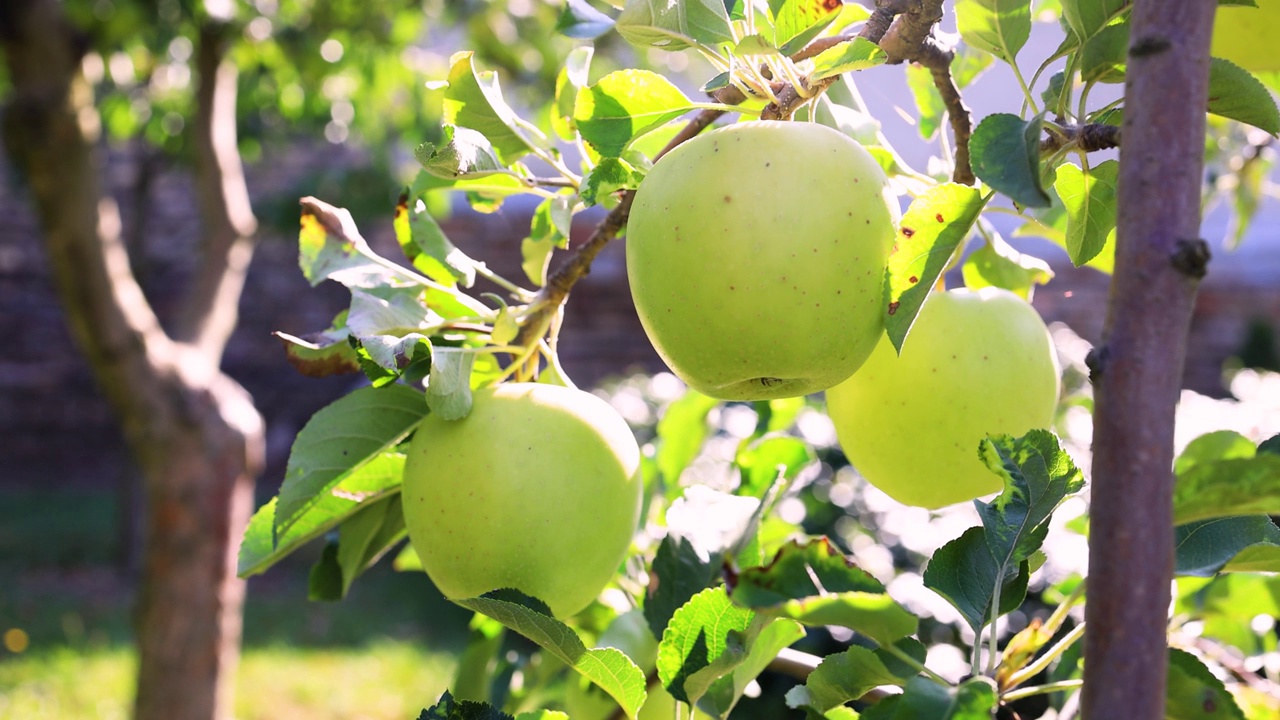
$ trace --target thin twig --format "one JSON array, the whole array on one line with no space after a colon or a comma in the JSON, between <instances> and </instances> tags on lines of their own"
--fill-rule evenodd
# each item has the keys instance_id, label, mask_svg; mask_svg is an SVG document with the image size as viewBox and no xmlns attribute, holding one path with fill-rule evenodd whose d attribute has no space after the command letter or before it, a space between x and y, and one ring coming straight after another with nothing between
<instances>
[{"instance_id":1,"label":"thin twig","mask_svg":"<svg viewBox=\"0 0 1280 720\"><path fill-rule=\"evenodd\" d=\"M625 190L618 203L595 228L587 241L576 249L565 262L548 279L546 284L539 292L535 304L537 309L533 311L522 325L518 343L525 344L542 335L551 318L563 303L576 282L588 273L592 262L602 249L626 226L635 190ZM655 157L655 161L680 144L694 137L725 113L725 110L701 110Z\"/></svg>"},{"instance_id":2,"label":"thin twig","mask_svg":"<svg viewBox=\"0 0 1280 720\"><path fill-rule=\"evenodd\" d=\"M969 142L972 130L971 113L964 103L951 71L951 64L955 56L954 49L943 44L934 34L934 28L943 15L942 0L919 0L899 16L879 44L889 57L888 62L892 64L908 61L916 63L929 70L935 86L945 106L954 138L955 156L954 182L972 186L976 180L972 170L969 151Z\"/></svg>"}]
</instances>

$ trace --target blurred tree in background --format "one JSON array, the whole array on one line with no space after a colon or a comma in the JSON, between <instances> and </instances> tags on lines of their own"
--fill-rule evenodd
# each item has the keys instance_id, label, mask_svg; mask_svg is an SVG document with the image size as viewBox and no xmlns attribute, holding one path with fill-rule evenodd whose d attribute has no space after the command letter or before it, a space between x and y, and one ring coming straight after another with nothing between
<instances>
[{"instance_id":1,"label":"blurred tree in background","mask_svg":"<svg viewBox=\"0 0 1280 720\"><path fill-rule=\"evenodd\" d=\"M252 506L253 482L263 463L263 421L247 391L219 369L253 253L258 222L241 167L275 146L303 141L354 147L365 153L387 192L397 184L397 158L408 158L406 149L439 131L439 108L425 80L443 76L448 58L430 50L434 43L464 33L489 67L500 68L533 98L546 98L571 41L551 32L560 8L534 0L446 2L442 0L306 0L299 2L224 0L11 0L0 6L1 88L5 147L37 211L58 294L73 334L117 416L144 478L145 536L136 621L139 663L135 718L204 719L229 716L232 672L237 661L244 583L235 577L235 555ZM131 196L141 199L134 224L144 223L148 186L163 167L189 168L199 200L200 260L172 321L161 324L134 272L144 227L126 228L103 179L106 150L126 146L142 158Z\"/></svg>"}]
</instances>

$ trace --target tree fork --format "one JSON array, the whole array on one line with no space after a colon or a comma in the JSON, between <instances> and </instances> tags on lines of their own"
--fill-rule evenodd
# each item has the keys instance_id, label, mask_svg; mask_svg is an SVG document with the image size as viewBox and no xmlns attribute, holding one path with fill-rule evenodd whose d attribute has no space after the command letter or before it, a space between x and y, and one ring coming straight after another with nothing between
<instances>
[{"instance_id":1,"label":"tree fork","mask_svg":"<svg viewBox=\"0 0 1280 720\"><path fill-rule=\"evenodd\" d=\"M1135 0L1133 13L1118 191L1117 250L1102 347L1093 373L1096 395L1085 662L1082 717L1157 720L1163 719L1167 668L1166 629L1173 566L1172 473L1174 417L1180 391L1188 331L1199 279L1208 257L1201 244L1185 239L1198 237L1210 42L1216 3L1211 0Z\"/></svg>"}]
</instances>

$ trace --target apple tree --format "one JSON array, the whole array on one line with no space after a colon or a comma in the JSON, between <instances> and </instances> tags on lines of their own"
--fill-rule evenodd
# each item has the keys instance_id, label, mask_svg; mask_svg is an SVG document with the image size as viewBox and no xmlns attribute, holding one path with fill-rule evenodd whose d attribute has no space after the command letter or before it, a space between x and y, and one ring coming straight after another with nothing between
<instances>
[{"instance_id":1,"label":"apple tree","mask_svg":"<svg viewBox=\"0 0 1280 720\"><path fill-rule=\"evenodd\" d=\"M766 669L793 677L784 704L807 718L1127 717L1275 717L1277 683L1256 669L1258 654L1275 647L1273 583L1263 574L1280 571L1280 444L1222 432L1200 437L1174 460L1173 428L1190 314L1210 253L1199 232L1202 203L1227 197L1246 226L1259 200L1258 149L1280 130L1270 57L1235 29L1212 35L1215 12L1273 28L1274 4L1199 0L879 0L865 5L824 0L630 0L607 5L567 0L555 30L579 41L536 112L508 101L498 75L460 47L443 79L441 132L415 150L422 169L393 212L402 261L376 255L346 210L313 196L301 200L300 267L313 285L331 279L349 288L352 302L326 330L283 339L303 372L363 371L370 383L319 412L298 435L279 495L255 513L241 548L239 573L252 576L312 539L327 538L310 582L313 599L339 599L366 567L394 551L396 567L422 570L447 597L477 614L451 690L421 717L727 717ZM838 540L800 523L792 512L824 453L802 425L823 407L855 472L898 504L933 509L968 503L974 518L923 562L922 587L954 612L966 673L939 672L936 628L886 578L859 566ZM604 246L625 235L632 298L652 343L688 390L655 398L651 420L626 429L614 409L574 385L556 355L566 298ZM1106 331L1076 381L1065 382L1047 328L1027 300L1053 276L1043 260L1015 251L999 233L1012 217L1018 232L1058 241L1074 264L1112 274ZM539 201L519 251L525 277L505 278L449 241L427 209L439 194L460 193L481 209L524 194ZM905 64L922 136L939 136L940 160L917 169L892 146L858 87L897 80L881 66ZM1073 531L1089 535L1089 570L1045 584L1036 570L1053 561L1045 541L1063 504L1081 499L1089 475L1090 510ZM594 70L595 51L620 37L639 53L684 53L705 62L697 94L652 69ZM1021 111L974 117L963 97L973 79L998 63L1010 70ZM1055 434L1059 402L1093 406L1094 442L1087 474ZM1038 68L1019 61L1035 20L1050 23L1060 44ZM524 636L540 650L515 662L498 652L506 631ZM819 654L796 649L823 631L844 639ZM570 228L580 212L595 220L590 236L570 247ZM846 517L876 542L873 514ZM1008 619L1026 607L1036 619L1011 634ZM1204 183L1205 162L1235 183Z\"/></svg>"}]
</instances>

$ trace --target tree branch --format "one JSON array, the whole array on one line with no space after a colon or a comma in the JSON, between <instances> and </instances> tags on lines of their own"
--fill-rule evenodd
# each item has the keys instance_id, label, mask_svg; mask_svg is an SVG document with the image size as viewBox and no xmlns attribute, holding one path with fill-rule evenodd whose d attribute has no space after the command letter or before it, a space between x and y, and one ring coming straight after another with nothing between
<instances>
[{"instance_id":1,"label":"tree branch","mask_svg":"<svg viewBox=\"0 0 1280 720\"><path fill-rule=\"evenodd\" d=\"M195 176L203 230L203 256L192 287L179 314L175 338L196 345L216 366L238 320L238 304L254 249L257 223L252 211L239 153L236 129L237 71L234 63L226 58L227 46L234 35L225 23L208 20L200 26L196 62L199 81L193 139L196 151Z\"/></svg>"},{"instance_id":2,"label":"tree branch","mask_svg":"<svg viewBox=\"0 0 1280 720\"><path fill-rule=\"evenodd\" d=\"M1206 0L1136 0L1133 9L1119 180L1116 260L1102 342L1094 355L1095 408L1088 594L1082 717L1162 720L1167 669L1166 630L1173 565L1172 487L1174 412L1179 397L1189 325L1200 275L1204 273L1208 245L1198 240L1210 44L1215 4Z\"/></svg>"},{"instance_id":3,"label":"tree branch","mask_svg":"<svg viewBox=\"0 0 1280 720\"><path fill-rule=\"evenodd\" d=\"M1072 145L1085 152L1093 152L1120 147L1122 129L1118 126L1092 123L1078 126L1070 125L1049 129L1048 135L1041 143L1041 154L1054 152L1062 148Z\"/></svg>"},{"instance_id":4,"label":"tree branch","mask_svg":"<svg viewBox=\"0 0 1280 720\"><path fill-rule=\"evenodd\" d=\"M569 257L549 278L545 286L539 291L536 303L538 308L523 324L516 343L524 345L535 340L544 334L550 321L564 302L575 283L589 272L591 263L603 248L626 226L635 191L626 189L622 194L619 202L596 227L587 241L576 249ZM655 161L679 145L700 133L726 112L721 110L701 110L655 157Z\"/></svg>"}]
</instances>

